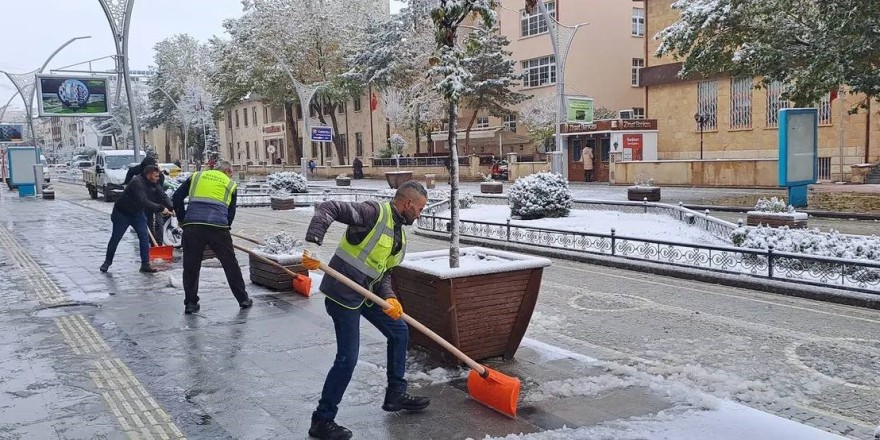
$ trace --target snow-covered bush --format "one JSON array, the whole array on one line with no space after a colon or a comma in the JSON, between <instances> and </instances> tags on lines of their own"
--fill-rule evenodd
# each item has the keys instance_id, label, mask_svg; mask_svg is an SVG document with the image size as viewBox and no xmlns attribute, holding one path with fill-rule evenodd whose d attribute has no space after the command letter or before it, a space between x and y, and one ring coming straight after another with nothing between
<instances>
[{"instance_id":1,"label":"snow-covered bush","mask_svg":"<svg viewBox=\"0 0 880 440\"><path fill-rule=\"evenodd\" d=\"M794 213L795 211L793 206L786 204L785 199L781 198L773 197L769 199L765 198L760 198L757 202L753 210L758 212L781 213Z\"/></svg>"},{"instance_id":2,"label":"snow-covered bush","mask_svg":"<svg viewBox=\"0 0 880 440\"><path fill-rule=\"evenodd\" d=\"M650 188L655 187L654 179L652 178L646 178L643 176L639 176L635 181L633 186L643 188Z\"/></svg>"},{"instance_id":3,"label":"snow-covered bush","mask_svg":"<svg viewBox=\"0 0 880 440\"><path fill-rule=\"evenodd\" d=\"M287 195L297 193L306 193L308 192L306 179L301 174L294 172L281 172L277 173L271 174L267 177L267 183L271 189L270 194L275 195Z\"/></svg>"},{"instance_id":4,"label":"snow-covered bush","mask_svg":"<svg viewBox=\"0 0 880 440\"><path fill-rule=\"evenodd\" d=\"M271 259L283 264L294 264L300 262L304 247L304 242L298 239L286 232L280 232L267 235L264 239L264 244L254 248L254 251L261 256Z\"/></svg>"},{"instance_id":5,"label":"snow-covered bush","mask_svg":"<svg viewBox=\"0 0 880 440\"><path fill-rule=\"evenodd\" d=\"M450 199L450 191L441 189L427 189L429 203ZM476 204L476 201L473 194L468 191L459 191L459 199L460 207L464 209L468 208ZM389 189L382 189L377 192L377 194L387 197L393 197L397 190Z\"/></svg>"},{"instance_id":6,"label":"snow-covered bush","mask_svg":"<svg viewBox=\"0 0 880 440\"><path fill-rule=\"evenodd\" d=\"M482 182L493 182L492 176L490 175L485 174L481 172L481 178Z\"/></svg>"},{"instance_id":7,"label":"snow-covered bush","mask_svg":"<svg viewBox=\"0 0 880 440\"><path fill-rule=\"evenodd\" d=\"M568 215L572 205L572 196L567 182L561 175L547 172L541 172L517 179L507 192L511 209L511 216L516 216L527 220L548 217L564 217Z\"/></svg>"},{"instance_id":8,"label":"snow-covered bush","mask_svg":"<svg viewBox=\"0 0 880 440\"><path fill-rule=\"evenodd\" d=\"M745 248L766 250L771 244L776 251L849 259L873 261L880 261L880 237L873 236L869 237L844 235L834 230L828 233L823 233L817 229L790 229L786 226L775 228L759 226L754 228L746 227L739 227L731 233L731 240L736 246Z\"/></svg>"},{"instance_id":9,"label":"snow-covered bush","mask_svg":"<svg viewBox=\"0 0 880 440\"><path fill-rule=\"evenodd\" d=\"M344 173L337 175L336 179L349 179L349 176L346 174Z\"/></svg>"}]
</instances>

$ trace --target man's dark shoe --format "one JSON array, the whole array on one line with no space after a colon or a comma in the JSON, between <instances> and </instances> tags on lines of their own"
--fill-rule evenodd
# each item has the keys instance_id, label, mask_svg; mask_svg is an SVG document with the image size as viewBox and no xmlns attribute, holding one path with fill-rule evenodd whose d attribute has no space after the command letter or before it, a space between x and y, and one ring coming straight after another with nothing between
<instances>
[{"instance_id":1,"label":"man's dark shoe","mask_svg":"<svg viewBox=\"0 0 880 440\"><path fill-rule=\"evenodd\" d=\"M240 308L244 309L245 308L250 308L253 304L253 303L252 299L249 298L239 303L240 304Z\"/></svg>"},{"instance_id":2,"label":"man's dark shoe","mask_svg":"<svg viewBox=\"0 0 880 440\"><path fill-rule=\"evenodd\" d=\"M402 410L413 411L420 411L429 406L430 401L427 397L412 396L406 393L393 395L386 393L384 404L382 405L382 409L389 412L394 412Z\"/></svg>"},{"instance_id":3,"label":"man's dark shoe","mask_svg":"<svg viewBox=\"0 0 880 440\"><path fill-rule=\"evenodd\" d=\"M151 267L148 262L147 264L142 264L139 270L140 272L145 273L154 273L158 272L155 268Z\"/></svg>"},{"instance_id":4,"label":"man's dark shoe","mask_svg":"<svg viewBox=\"0 0 880 440\"><path fill-rule=\"evenodd\" d=\"M352 438L352 432L346 428L339 425L332 420L317 420L313 419L308 433L310 437L325 440L347 440Z\"/></svg>"},{"instance_id":5,"label":"man's dark shoe","mask_svg":"<svg viewBox=\"0 0 880 440\"><path fill-rule=\"evenodd\" d=\"M200 305L198 304L186 304L184 313L186 314L190 314L197 313L200 309Z\"/></svg>"},{"instance_id":6,"label":"man's dark shoe","mask_svg":"<svg viewBox=\"0 0 880 440\"><path fill-rule=\"evenodd\" d=\"M112 263L105 261L100 267L100 271L103 272L107 272L109 268Z\"/></svg>"}]
</instances>

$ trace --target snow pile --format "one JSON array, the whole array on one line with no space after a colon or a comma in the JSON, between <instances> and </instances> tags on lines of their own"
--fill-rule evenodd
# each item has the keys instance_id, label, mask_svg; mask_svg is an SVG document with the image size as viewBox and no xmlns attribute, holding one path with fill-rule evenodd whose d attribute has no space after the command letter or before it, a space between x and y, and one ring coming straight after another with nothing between
<instances>
[{"instance_id":1,"label":"snow pile","mask_svg":"<svg viewBox=\"0 0 880 440\"><path fill-rule=\"evenodd\" d=\"M790 229L786 226L774 228L759 226L754 228L744 227L738 228L731 233L730 239L736 246L745 248L766 250L771 246L778 251L848 259L853 260L876 261L880 260L880 237L874 236L855 236L845 235L833 230L828 233L823 233L817 228L811 230L807 229Z\"/></svg>"},{"instance_id":2,"label":"snow pile","mask_svg":"<svg viewBox=\"0 0 880 440\"><path fill-rule=\"evenodd\" d=\"M566 180L560 175L547 172L541 172L517 179L507 192L511 209L511 216L516 216L525 220L549 217L553 218L564 217L568 215L572 205L572 196Z\"/></svg>"},{"instance_id":3,"label":"snow pile","mask_svg":"<svg viewBox=\"0 0 880 440\"><path fill-rule=\"evenodd\" d=\"M406 258L400 266L435 276L442 279L446 279L537 268L548 267L551 263L549 259L478 247L470 247L460 249L460 268L449 268L449 250L419 252L408 254Z\"/></svg>"},{"instance_id":4,"label":"snow pile","mask_svg":"<svg viewBox=\"0 0 880 440\"><path fill-rule=\"evenodd\" d=\"M760 198L757 202L753 211L755 212L770 213L794 213L795 211L794 206L786 204L784 198L773 197L769 199L765 198Z\"/></svg>"},{"instance_id":5,"label":"snow pile","mask_svg":"<svg viewBox=\"0 0 880 440\"><path fill-rule=\"evenodd\" d=\"M631 385L630 380L613 375L606 374L598 376L590 376L545 382L538 385L537 389L531 391L524 397L524 401L532 403L563 397L584 396L594 396L605 391L617 388L624 388Z\"/></svg>"},{"instance_id":6,"label":"snow pile","mask_svg":"<svg viewBox=\"0 0 880 440\"><path fill-rule=\"evenodd\" d=\"M450 199L450 191L441 189L427 189L429 203ZM459 199L460 207L464 209L468 208L476 204L476 201L473 194L468 191L459 190ZM385 197L394 197L396 190L390 189L382 189L377 192L378 195Z\"/></svg>"},{"instance_id":7,"label":"snow pile","mask_svg":"<svg viewBox=\"0 0 880 440\"><path fill-rule=\"evenodd\" d=\"M282 196L299 193L306 193L308 192L306 179L301 174L294 172L281 172L270 174L267 178L267 183L271 189L270 193L273 195L278 195Z\"/></svg>"},{"instance_id":8,"label":"snow pile","mask_svg":"<svg viewBox=\"0 0 880 440\"><path fill-rule=\"evenodd\" d=\"M297 238L286 232L278 232L267 235L262 242L265 244L255 247L253 251L260 255L283 264L296 264L300 262L304 247L304 242Z\"/></svg>"}]
</instances>

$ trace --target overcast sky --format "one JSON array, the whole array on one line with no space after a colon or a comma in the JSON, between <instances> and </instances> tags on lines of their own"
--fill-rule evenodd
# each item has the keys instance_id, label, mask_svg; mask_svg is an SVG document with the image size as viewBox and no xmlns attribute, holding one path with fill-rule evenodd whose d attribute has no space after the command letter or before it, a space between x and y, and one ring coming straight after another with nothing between
<instances>
[{"instance_id":1,"label":"overcast sky","mask_svg":"<svg viewBox=\"0 0 880 440\"><path fill-rule=\"evenodd\" d=\"M0 69L12 73L23 73L37 69L55 49L73 37L91 35L91 39L75 41L59 53L48 66L47 70L115 54L113 39L109 26L98 0L3 0L3 24L0 28L0 40L3 50L0 60ZM187 33L204 42L212 36L223 34L222 23L224 19L241 16L241 0L137 0L134 4L129 39L130 69L146 69L153 64L153 48L156 43L175 34ZM0 106L4 105L15 92L11 82L0 73ZM111 59L92 64L95 70L114 68ZM392 13L398 12L404 3L397 0L390 0ZM24 108L17 97L11 107ZM88 64L75 68L87 71Z\"/></svg>"}]
</instances>

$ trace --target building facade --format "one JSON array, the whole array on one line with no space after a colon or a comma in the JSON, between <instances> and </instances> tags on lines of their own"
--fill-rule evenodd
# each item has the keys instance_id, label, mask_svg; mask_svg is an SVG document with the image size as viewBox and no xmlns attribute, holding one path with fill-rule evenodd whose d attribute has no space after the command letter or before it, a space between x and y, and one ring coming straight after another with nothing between
<instances>
[{"instance_id":1,"label":"building facade","mask_svg":"<svg viewBox=\"0 0 880 440\"><path fill-rule=\"evenodd\" d=\"M646 39L644 47L646 66L641 72L640 80L645 98L647 116L658 120L658 156L660 160L713 160L717 159L752 160L778 159L778 109L793 106L780 98L781 84L774 83L762 88L760 78L732 78L724 76L686 80L677 77L682 64L667 57L658 58L654 56L660 43L657 39ZM880 157L880 121L863 110L855 114L848 112L864 100L864 96L840 94L831 91L815 105L819 114L819 180L848 180L851 173L851 164L876 163ZM646 0L646 26L648 35L655 35L678 20L679 12L671 7L673 0ZM704 121L701 127L697 120L701 114Z\"/></svg>"}]
</instances>

